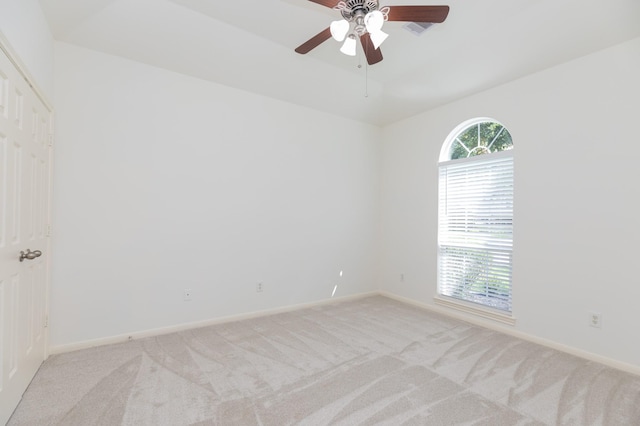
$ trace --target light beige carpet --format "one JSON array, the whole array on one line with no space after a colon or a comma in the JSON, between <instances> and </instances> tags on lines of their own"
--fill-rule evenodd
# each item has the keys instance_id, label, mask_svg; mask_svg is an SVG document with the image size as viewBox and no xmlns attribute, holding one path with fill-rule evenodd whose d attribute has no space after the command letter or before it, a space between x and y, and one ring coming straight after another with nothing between
<instances>
[{"instance_id":1,"label":"light beige carpet","mask_svg":"<svg viewBox=\"0 0 640 426\"><path fill-rule=\"evenodd\" d=\"M54 356L44 363L8 425L292 425L528 425L551 424L576 425L640 425L640 378L604 366L381 297L368 298L329 305Z\"/></svg>"}]
</instances>

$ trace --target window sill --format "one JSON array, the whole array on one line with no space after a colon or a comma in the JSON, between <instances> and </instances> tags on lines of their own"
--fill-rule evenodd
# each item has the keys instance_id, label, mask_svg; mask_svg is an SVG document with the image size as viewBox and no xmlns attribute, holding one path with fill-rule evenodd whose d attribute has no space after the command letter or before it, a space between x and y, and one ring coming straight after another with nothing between
<instances>
[{"instance_id":1,"label":"window sill","mask_svg":"<svg viewBox=\"0 0 640 426\"><path fill-rule=\"evenodd\" d=\"M480 307L454 299L437 295L434 299L435 304L441 306L477 316L495 321L512 326L516 324L516 319L510 314L505 313L487 308Z\"/></svg>"}]
</instances>

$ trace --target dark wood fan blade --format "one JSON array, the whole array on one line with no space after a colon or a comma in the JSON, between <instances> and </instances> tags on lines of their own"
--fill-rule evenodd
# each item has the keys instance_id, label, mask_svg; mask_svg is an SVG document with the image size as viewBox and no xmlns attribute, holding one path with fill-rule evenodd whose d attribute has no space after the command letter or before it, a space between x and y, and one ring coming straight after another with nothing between
<instances>
[{"instance_id":1,"label":"dark wood fan blade","mask_svg":"<svg viewBox=\"0 0 640 426\"><path fill-rule=\"evenodd\" d=\"M380 48L375 49L372 41L370 37L369 33L366 33L360 37L360 38L367 61L369 65L373 65L381 61L382 61L383 57Z\"/></svg>"},{"instance_id":2,"label":"dark wood fan blade","mask_svg":"<svg viewBox=\"0 0 640 426\"><path fill-rule=\"evenodd\" d=\"M305 54L312 50L319 45L333 36L331 36L330 28L326 28L326 29L316 35L295 49L296 53Z\"/></svg>"},{"instance_id":3,"label":"dark wood fan blade","mask_svg":"<svg viewBox=\"0 0 640 426\"><path fill-rule=\"evenodd\" d=\"M391 21L427 22L434 23L441 23L447 18L449 11L449 6L389 6L390 10L388 14L388 20Z\"/></svg>"},{"instance_id":4,"label":"dark wood fan blade","mask_svg":"<svg viewBox=\"0 0 640 426\"><path fill-rule=\"evenodd\" d=\"M313 2L327 7L332 8L338 4L339 0L308 0Z\"/></svg>"}]
</instances>

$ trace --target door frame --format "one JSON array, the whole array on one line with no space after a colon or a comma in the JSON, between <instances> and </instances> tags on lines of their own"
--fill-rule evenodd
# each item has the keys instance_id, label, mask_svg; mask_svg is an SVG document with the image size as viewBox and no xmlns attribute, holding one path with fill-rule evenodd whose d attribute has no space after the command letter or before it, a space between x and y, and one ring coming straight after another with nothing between
<instances>
[{"instance_id":1,"label":"door frame","mask_svg":"<svg viewBox=\"0 0 640 426\"><path fill-rule=\"evenodd\" d=\"M0 48L30 87L49 112L49 154L47 200L47 210L46 215L47 221L46 236L48 237L45 249L48 255L42 260L45 260L45 319L46 326L44 330L44 350L43 359L46 360L50 354L50 335L49 331L50 297L51 271L51 257L52 211L53 171L54 122L55 118L53 106L39 86L27 67L13 48L8 40L0 30Z\"/></svg>"}]
</instances>

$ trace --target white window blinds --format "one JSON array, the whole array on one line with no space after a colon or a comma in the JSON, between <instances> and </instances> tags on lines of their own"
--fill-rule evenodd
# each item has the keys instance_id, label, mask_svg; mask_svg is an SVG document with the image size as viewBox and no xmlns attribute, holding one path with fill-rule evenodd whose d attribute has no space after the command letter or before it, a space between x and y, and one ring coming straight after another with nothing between
<instances>
[{"instance_id":1,"label":"white window blinds","mask_svg":"<svg viewBox=\"0 0 640 426\"><path fill-rule=\"evenodd\" d=\"M439 294L511 312L513 189L513 158L511 152L507 151L441 163L439 170L439 280Z\"/></svg>"}]
</instances>

